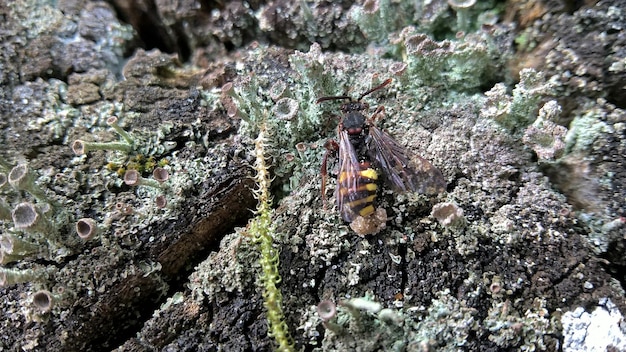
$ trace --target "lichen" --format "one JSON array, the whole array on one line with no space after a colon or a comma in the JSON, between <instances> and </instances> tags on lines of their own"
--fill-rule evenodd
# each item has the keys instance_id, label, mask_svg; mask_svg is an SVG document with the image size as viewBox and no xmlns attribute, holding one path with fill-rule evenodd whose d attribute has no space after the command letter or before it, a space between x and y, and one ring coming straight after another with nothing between
<instances>
[{"instance_id":1,"label":"lichen","mask_svg":"<svg viewBox=\"0 0 626 352\"><path fill-rule=\"evenodd\" d=\"M606 298L601 298L592 313L587 312L584 307L579 307L572 311L565 312L560 319L563 326L563 350L568 352L591 351L599 351L613 349L618 350L622 350L626 349L626 335L621 327L621 323L623 319L622 315L612 301Z\"/></svg>"},{"instance_id":2,"label":"lichen","mask_svg":"<svg viewBox=\"0 0 626 352\"><path fill-rule=\"evenodd\" d=\"M552 161L561 157L565 151L565 144L564 140L567 132L567 128L556 124L557 119L560 112L561 108L556 101L549 101L539 110L539 114L536 120L531 125L526 128L522 141L528 146L533 149L541 161Z\"/></svg>"},{"instance_id":3,"label":"lichen","mask_svg":"<svg viewBox=\"0 0 626 352\"><path fill-rule=\"evenodd\" d=\"M532 69L523 69L520 73L520 80L513 90L512 95L508 95L506 91L506 86L502 83L498 83L489 91L485 93L486 98L485 105L481 110L482 117L493 119L506 128L512 131L516 131L527 126L535 121L539 108L538 104L541 99L555 94L554 89L555 85L552 81L547 81L542 73Z\"/></svg>"},{"instance_id":4,"label":"lichen","mask_svg":"<svg viewBox=\"0 0 626 352\"><path fill-rule=\"evenodd\" d=\"M545 308L545 301L541 299L535 298L532 308L521 314L512 309L510 301L499 302L495 301L483 323L485 327L490 333L489 340L494 342L498 347L503 348L515 347L522 351L549 350L554 346L548 345L544 337L553 334L559 330L560 326L557 316L552 316L549 311Z\"/></svg>"},{"instance_id":5,"label":"lichen","mask_svg":"<svg viewBox=\"0 0 626 352\"><path fill-rule=\"evenodd\" d=\"M586 321L586 313L577 310L563 334L557 322L559 311L574 301L584 304L601 292L620 292L607 273L623 266L623 98L624 63L619 33L624 14L613 0L590 7L554 9L545 4L529 12L542 14L529 24L527 3L514 4L506 10L491 1L477 2L468 10L445 0L402 2L380 0L351 4L316 1L219 4L198 10L191 2L155 5L154 25L172 42L160 42L170 54L137 50L127 61L125 49L133 35L129 25L121 25L109 4L60 1L58 10L40 1L12 2L9 8L21 22L18 31L8 33L2 73L7 89L0 94L8 112L3 143L19 147L0 156L0 240L7 286L3 329L27 326L15 340L25 350L41 348L58 331L64 340L72 335L67 322L94 301L89 317L111 308L97 300L130 275L161 275L161 264L141 257L180 233L171 228L198 222L207 212L180 219L206 187L212 187L231 163L252 164L255 156L250 147L266 123L265 166L273 171L276 206L260 226L231 230L190 278L196 309L205 310L202 323L191 319L162 331L167 304L154 316L154 331L139 330L137 341L156 349L181 349L188 345L227 350L230 346L262 350L272 341L264 336L261 294L255 294L254 282L276 289L254 275L266 268L265 278L277 280L280 268L285 316L290 323L300 322L295 339L304 350L553 349L566 340L573 349ZM365 91L390 76L390 89L365 99L373 107L384 104L388 115L379 122L408 150L414 150L442 170L450 187L439 199L396 194L384 186L378 199L389 217L386 228L370 238L358 238L340 218L331 196L336 171L330 166L327 195L320 192L320 165L326 140L336 136L338 108L314 104L318 97ZM72 157L68 146L76 139L119 143L117 150ZM13 166L33 166L32 179L38 191L5 182ZM272 243L264 248L267 266L260 265L258 247L246 235L261 228L272 230ZM21 229L14 226L11 212L26 202L35 221ZM337 304L336 315L319 318L314 310L319 301ZM149 172L164 159L169 176L163 185ZM146 14L137 9L119 9L131 23ZM122 182L127 169L137 170L140 182ZM601 301L606 310L614 328L617 308ZM249 318L229 324L235 307ZM76 238L75 231L89 237L94 226L99 234L88 242ZM254 327L237 336L229 330L223 326ZM120 130L105 123L110 116L118 116ZM515 35L519 44L515 57L510 56ZM517 67L527 67L516 86ZM276 302L276 291L264 299ZM32 297L44 298L35 308ZM65 291L71 299L55 299ZM58 302L47 309L46 300ZM520 58L526 52L535 60Z\"/></svg>"},{"instance_id":6,"label":"lichen","mask_svg":"<svg viewBox=\"0 0 626 352\"><path fill-rule=\"evenodd\" d=\"M464 41L456 41L448 40L438 41L426 34L418 32L414 27L407 27L402 31L398 40L403 46L403 59L409 65L407 69L410 76L411 87L431 86L460 91L473 91L482 84L490 79L490 71L499 64L494 60L492 51L496 50L489 37L478 34L472 34L467 36Z\"/></svg>"},{"instance_id":7,"label":"lichen","mask_svg":"<svg viewBox=\"0 0 626 352\"><path fill-rule=\"evenodd\" d=\"M565 136L566 152L569 154L580 152L588 151L598 136L604 133L609 132L610 128L601 118L599 114L603 114L604 112L600 110L591 109L584 114L575 118L571 123L568 134Z\"/></svg>"}]
</instances>

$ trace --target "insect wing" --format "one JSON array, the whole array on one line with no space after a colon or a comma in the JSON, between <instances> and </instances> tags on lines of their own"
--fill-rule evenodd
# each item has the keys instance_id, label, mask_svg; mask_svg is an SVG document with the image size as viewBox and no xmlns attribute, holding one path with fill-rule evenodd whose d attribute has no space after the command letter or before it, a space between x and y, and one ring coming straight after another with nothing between
<instances>
[{"instance_id":1,"label":"insect wing","mask_svg":"<svg viewBox=\"0 0 626 352\"><path fill-rule=\"evenodd\" d=\"M353 192L358 186L359 173L361 168L353 145L351 143L347 131L339 131L339 172L337 180L337 186L335 192L336 200L338 209L344 221L348 222L352 222L357 216L350 206L350 202L356 200L357 193Z\"/></svg>"},{"instance_id":2,"label":"insect wing","mask_svg":"<svg viewBox=\"0 0 626 352\"><path fill-rule=\"evenodd\" d=\"M437 194L442 192L446 189L446 184L442 173L429 162L419 156L411 162L407 156L405 149L401 146L390 136L375 126L369 126L369 138L367 142L369 156L380 169L393 190L397 192L417 192L425 194Z\"/></svg>"}]
</instances>

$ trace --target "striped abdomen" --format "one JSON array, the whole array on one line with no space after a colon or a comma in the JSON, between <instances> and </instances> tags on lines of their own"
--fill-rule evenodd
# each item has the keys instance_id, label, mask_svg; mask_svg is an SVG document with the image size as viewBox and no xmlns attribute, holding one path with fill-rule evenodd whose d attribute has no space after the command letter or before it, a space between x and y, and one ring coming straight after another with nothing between
<instances>
[{"instance_id":1,"label":"striped abdomen","mask_svg":"<svg viewBox=\"0 0 626 352\"><path fill-rule=\"evenodd\" d=\"M358 216L366 217L375 211L374 202L376 197L378 173L368 165L370 163L359 163L360 170L349 170L343 171L339 174L336 195L338 207L342 217L347 222L351 222Z\"/></svg>"}]
</instances>

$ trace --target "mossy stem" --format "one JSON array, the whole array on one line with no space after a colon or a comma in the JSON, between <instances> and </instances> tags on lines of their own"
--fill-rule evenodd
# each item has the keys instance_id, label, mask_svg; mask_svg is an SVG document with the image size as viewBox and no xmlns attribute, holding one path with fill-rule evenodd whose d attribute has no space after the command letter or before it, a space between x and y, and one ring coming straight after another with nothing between
<instances>
[{"instance_id":1,"label":"mossy stem","mask_svg":"<svg viewBox=\"0 0 626 352\"><path fill-rule=\"evenodd\" d=\"M255 178L258 188L253 191L258 203L256 211L258 216L251 222L249 230L254 237L260 248L260 262L262 270L260 278L263 288L264 305L267 311L268 329L268 335L274 338L278 345L277 351L294 351L293 341L284 318L282 306L282 295L277 286L281 280L278 270L279 260L278 250L273 245L273 238L275 234L275 229L271 219L271 197L269 190L271 179L265 157L265 148L266 144L265 133L265 126L261 125L258 137L255 141L255 154L256 158L254 167L257 173Z\"/></svg>"}]
</instances>

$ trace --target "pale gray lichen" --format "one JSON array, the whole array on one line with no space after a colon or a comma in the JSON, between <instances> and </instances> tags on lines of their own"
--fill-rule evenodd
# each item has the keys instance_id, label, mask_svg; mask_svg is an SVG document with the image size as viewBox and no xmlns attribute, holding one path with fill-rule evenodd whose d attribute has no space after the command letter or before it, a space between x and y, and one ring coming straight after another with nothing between
<instances>
[{"instance_id":1,"label":"pale gray lichen","mask_svg":"<svg viewBox=\"0 0 626 352\"><path fill-rule=\"evenodd\" d=\"M25 282L29 281L34 280L41 275L35 270L31 269L22 269L24 270L16 269L9 269L0 267L0 287L5 287L19 283Z\"/></svg>"},{"instance_id":2,"label":"pale gray lichen","mask_svg":"<svg viewBox=\"0 0 626 352\"><path fill-rule=\"evenodd\" d=\"M552 161L561 157L565 150L565 137L568 129L555 123L561 111L561 108L556 101L552 100L545 104L539 111L538 117L531 125L526 128L522 141L528 146L533 149L541 161Z\"/></svg>"},{"instance_id":3,"label":"pale gray lichen","mask_svg":"<svg viewBox=\"0 0 626 352\"><path fill-rule=\"evenodd\" d=\"M561 318L561 323L563 327L563 352L601 351L616 350L621 351L626 350L626 334L622 326L623 322L623 316L613 302L607 298L603 298L599 300L598 305L591 313L587 312L584 307L579 307L572 311L565 312Z\"/></svg>"},{"instance_id":4,"label":"pale gray lichen","mask_svg":"<svg viewBox=\"0 0 626 352\"><path fill-rule=\"evenodd\" d=\"M58 261L73 253L75 244L71 239L67 240L61 235L68 219L68 213L65 208L61 207L55 196L46 194L38 181L39 175L29 166L25 164L19 164L11 169L7 179L14 188L6 195L10 202L5 202L5 207L12 207L9 219L0 223L5 228L6 234L3 239L1 252L3 264L19 261L25 258L35 256ZM31 201L32 198L36 198L38 202Z\"/></svg>"},{"instance_id":5,"label":"pale gray lichen","mask_svg":"<svg viewBox=\"0 0 626 352\"><path fill-rule=\"evenodd\" d=\"M384 348L391 350L401 350L407 346L403 338L403 331L400 327L405 317L398 310L385 308L371 296L366 296L344 300L338 305L337 315L332 321L325 324L326 330L322 344L322 350L348 350L375 351ZM318 325L321 319L318 317Z\"/></svg>"},{"instance_id":6,"label":"pale gray lichen","mask_svg":"<svg viewBox=\"0 0 626 352\"><path fill-rule=\"evenodd\" d=\"M447 227L449 226L454 227L465 223L463 209L456 204L452 202L442 202L434 205L430 214L437 219L437 220L442 226Z\"/></svg>"},{"instance_id":7,"label":"pale gray lichen","mask_svg":"<svg viewBox=\"0 0 626 352\"><path fill-rule=\"evenodd\" d=\"M243 232L239 231L227 235L223 238L220 244L221 251L210 253L206 260L199 264L194 272L190 277L190 288L194 297L201 301L205 296L211 299L216 299L218 294L230 293L236 291L242 291L244 286L253 285L255 281L254 274L260 270L258 259L259 255L257 251L249 238L244 237Z\"/></svg>"},{"instance_id":8,"label":"pale gray lichen","mask_svg":"<svg viewBox=\"0 0 626 352\"><path fill-rule=\"evenodd\" d=\"M395 30L394 15L397 10L392 7L390 0L369 0L364 2L362 6L353 6L350 13L351 19L356 22L364 35L370 42L384 42L388 40L388 35Z\"/></svg>"},{"instance_id":9,"label":"pale gray lichen","mask_svg":"<svg viewBox=\"0 0 626 352\"><path fill-rule=\"evenodd\" d=\"M445 289L437 293L437 299L433 300L431 305L425 310L416 307L411 309L407 309L407 315L413 320L404 324L411 327L407 334L408 348L415 350L420 348L429 350L436 347L438 351L456 351L465 345L468 337L471 332L478 328L478 322L476 317L478 313L476 309L466 306L464 302L452 297L449 290Z\"/></svg>"},{"instance_id":10,"label":"pale gray lichen","mask_svg":"<svg viewBox=\"0 0 626 352\"><path fill-rule=\"evenodd\" d=\"M521 314L516 311L509 300L501 301L494 301L491 309L489 310L488 315L482 323L490 333L488 338L498 346L502 348L516 347L523 351L548 350L553 347L548 345L545 336L553 334L559 331L560 325L558 321L545 307L545 300L536 298L532 308Z\"/></svg>"},{"instance_id":11,"label":"pale gray lichen","mask_svg":"<svg viewBox=\"0 0 626 352\"><path fill-rule=\"evenodd\" d=\"M345 284L356 291L364 281L373 248L385 248L396 243L410 244L421 231L434 247L436 237L454 236L453 249L467 257L481 248L477 245L503 244L508 249L520 244L548 240L558 244L564 235L544 224L562 221L561 209L568 204L532 166L527 153L515 148L513 141L492 131L489 123L468 112L478 106L456 109L464 101L481 102L479 87L485 84L492 51L488 39L468 35L452 40L440 40L432 34L424 44L424 51L403 62L374 59L365 55L333 56L312 48L308 54L295 53L290 59L292 63L274 89L265 94L264 90L276 81L258 70L258 84L240 96L244 102L241 117L248 119L258 111L279 112L268 117L281 119L280 99L291 99L298 103L297 111L287 109L290 124L277 129L274 157L277 175L289 178L287 190L294 190L293 197L284 198L276 222L291 231L282 240L282 249L314 265L311 270L329 265L328 273L338 268L344 257L358 251L350 260L355 270L347 272ZM438 160L448 177L455 180L450 199L466 211L469 223L462 233L442 235L436 224L425 218L427 201L385 195L383 202L394 212L394 220L378 247L375 241L354 243L352 234L340 220L330 198L327 211L323 212L319 194L319 164L324 136L334 134L335 120L328 118L330 127L323 130L320 126L326 115L337 112L337 106L320 107L314 103L319 96L363 91L387 71L397 78L388 93L390 117L384 124L399 133L398 139L411 148L415 147ZM377 314L362 314L374 328L364 336L363 347L381 348L371 341L383 335L385 347L428 347L436 343L445 350L458 349L477 325L477 314L457 292L446 292L432 302L432 309L409 307L403 312L381 307ZM132 205L134 212L120 215L111 210L103 222L108 228L115 225L125 247L131 245L138 228L177 215L167 210L165 217L149 203L155 194L145 189L111 195L108 187L118 185L105 179L114 175L105 171L97 175L68 169L59 171L59 180L48 177L48 184L66 188L69 195L77 195L75 190L88 184L91 193L68 200L68 206L76 206L82 201L90 205L100 198L108 205L114 199ZM193 276L207 285L200 292L211 297L240 289L252 279L241 274L251 259L237 257L249 255L246 242L232 235L204 269L214 277ZM534 309L526 314L515 313L513 317L502 316L507 304L498 301L489 313L492 341L505 348L540 346L536 337L524 327L537 327L536 335L546 331L544 310ZM228 162L220 157L172 160L172 194L177 195L215 175L214 167ZM502 86L493 90L506 107L495 107L510 119L510 126L527 127L536 116L536 94L529 99L514 91L510 97ZM451 12L444 0L401 6L414 6L421 23L438 20L449 21ZM76 118L77 126L83 126L99 140L110 140L112 133L99 121L89 126L89 120L97 120L96 113ZM387 326L414 326L423 321L424 338L412 345L414 339L400 339L397 331L387 334ZM370 19L362 29L373 37L384 39L390 24ZM167 153L171 144L157 137L150 143L155 149L146 149L146 153ZM498 281L493 275L489 284L492 299L500 299L503 294L494 294L498 285L513 287L508 278ZM406 257L388 254L397 265L420 257L410 246L406 246ZM199 128L190 128L188 145L195 143L209 144L209 135L198 135ZM92 255L100 250L119 261L114 238L110 243L103 242L104 248L93 248ZM293 267L290 277L306 277L308 288L325 283L314 274L308 278ZM84 282L90 295L106 289L105 285L89 278ZM599 224L598 231L617 233L617 222ZM592 139L579 133L571 145L586 148L592 144L577 142ZM316 327L310 324L305 327L307 337L313 338ZM244 76L251 71L240 62L237 73ZM216 104L216 94L209 94L206 104ZM250 131L250 122L242 123L242 134ZM378 19L383 13L373 6L371 13ZM423 92L436 92L442 99L433 99ZM134 119L124 115L126 127L130 128ZM127 216L127 224L117 224L121 216ZM216 154L229 154L227 148L217 149ZM67 110L64 119L80 111ZM560 151L552 145L554 158L558 158ZM294 78L289 69L294 69L301 76ZM466 28L466 21L459 21L458 28ZM81 111L87 112L98 107L90 106ZM180 196L170 202L175 208ZM477 93L472 98L466 95L467 91ZM342 347L362 347L356 343ZM410 18L412 13L397 12ZM428 6L440 8L428 12ZM469 123L475 123L474 128L466 128ZM522 337L517 330L522 323ZM392 2L380 1L385 7ZM231 268L221 267L234 262ZM62 129L55 127L54 135ZM296 311L306 308L292 307ZM425 129L420 124L431 125Z\"/></svg>"}]
</instances>

